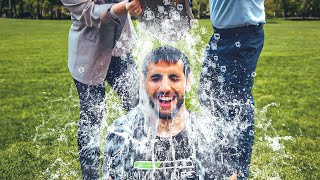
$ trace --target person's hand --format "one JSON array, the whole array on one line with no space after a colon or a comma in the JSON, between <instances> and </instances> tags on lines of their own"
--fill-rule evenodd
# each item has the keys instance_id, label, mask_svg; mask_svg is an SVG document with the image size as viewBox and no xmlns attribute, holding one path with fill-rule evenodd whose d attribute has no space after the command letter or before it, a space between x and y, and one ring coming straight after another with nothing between
<instances>
[{"instance_id":1,"label":"person's hand","mask_svg":"<svg viewBox=\"0 0 320 180\"><path fill-rule=\"evenodd\" d=\"M228 179L226 180L237 180L237 171L236 171L231 175L233 176L228 177Z\"/></svg>"},{"instance_id":2,"label":"person's hand","mask_svg":"<svg viewBox=\"0 0 320 180\"><path fill-rule=\"evenodd\" d=\"M141 4L140 4L139 0L131 0L133 1L127 0L126 4L126 8L127 10L131 16L139 16L142 12Z\"/></svg>"}]
</instances>

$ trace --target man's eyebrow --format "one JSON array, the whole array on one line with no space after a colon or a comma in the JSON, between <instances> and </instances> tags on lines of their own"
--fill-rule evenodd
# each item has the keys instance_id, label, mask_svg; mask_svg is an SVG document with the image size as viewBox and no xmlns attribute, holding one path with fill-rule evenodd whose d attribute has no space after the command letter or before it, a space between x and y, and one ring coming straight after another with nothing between
<instances>
[{"instance_id":1,"label":"man's eyebrow","mask_svg":"<svg viewBox=\"0 0 320 180\"><path fill-rule=\"evenodd\" d=\"M154 74L149 77L151 78L157 78L163 76L160 74Z\"/></svg>"},{"instance_id":2,"label":"man's eyebrow","mask_svg":"<svg viewBox=\"0 0 320 180\"><path fill-rule=\"evenodd\" d=\"M180 75L174 74L169 74L169 77L176 77L180 78Z\"/></svg>"}]
</instances>

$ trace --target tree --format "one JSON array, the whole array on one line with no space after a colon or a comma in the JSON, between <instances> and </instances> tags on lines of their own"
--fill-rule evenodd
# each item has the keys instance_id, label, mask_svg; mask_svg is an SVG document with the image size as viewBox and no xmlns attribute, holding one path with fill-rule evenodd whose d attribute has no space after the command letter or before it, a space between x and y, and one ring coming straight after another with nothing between
<instances>
[{"instance_id":1,"label":"tree","mask_svg":"<svg viewBox=\"0 0 320 180\"><path fill-rule=\"evenodd\" d=\"M278 7L283 11L283 17L299 16L300 17L310 17L308 16L315 17L319 17L320 15L320 0L273 0L273 1L276 5Z\"/></svg>"},{"instance_id":2,"label":"tree","mask_svg":"<svg viewBox=\"0 0 320 180\"><path fill-rule=\"evenodd\" d=\"M195 12L195 17L200 18L206 16L209 12L209 0L194 0L192 1L193 3L193 12Z\"/></svg>"},{"instance_id":3,"label":"tree","mask_svg":"<svg viewBox=\"0 0 320 180\"><path fill-rule=\"evenodd\" d=\"M40 19L44 18L57 19L63 19L69 17L68 11L64 8L59 0L0 0L0 16L4 14L8 17L13 18L11 17L27 18L27 17ZM289 17L293 16L306 17L320 17L320 0L265 0L265 10L267 18L274 17ZM209 0L193 0L193 7L192 7L195 17L202 18L208 16L210 11L209 8Z\"/></svg>"},{"instance_id":4,"label":"tree","mask_svg":"<svg viewBox=\"0 0 320 180\"><path fill-rule=\"evenodd\" d=\"M275 3L274 4L274 0L265 0L265 13L267 18L270 18L282 16L282 11L279 5Z\"/></svg>"}]
</instances>

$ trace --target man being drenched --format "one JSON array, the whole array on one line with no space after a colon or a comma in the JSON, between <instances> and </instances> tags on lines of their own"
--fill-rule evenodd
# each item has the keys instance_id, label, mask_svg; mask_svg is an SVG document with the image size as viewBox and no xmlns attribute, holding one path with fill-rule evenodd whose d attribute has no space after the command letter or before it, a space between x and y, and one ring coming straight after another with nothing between
<instances>
[{"instance_id":1,"label":"man being drenched","mask_svg":"<svg viewBox=\"0 0 320 180\"><path fill-rule=\"evenodd\" d=\"M201 179L209 180L214 179L225 179L232 180L237 179L237 172L232 164L231 157L233 153L225 152L220 148L222 143L226 147L226 142L222 138L225 133L223 129L231 129L218 121L216 122L209 116L187 111L184 101L185 96L185 92L191 90L191 83L190 64L186 56L178 49L168 46L164 46L156 49L148 54L144 60L142 69L143 73L143 90L141 90L140 104L126 115L116 120L108 129L104 153L103 166L103 178L108 180L113 179ZM234 142L230 141L228 143L232 146Z\"/></svg>"},{"instance_id":2,"label":"man being drenched","mask_svg":"<svg viewBox=\"0 0 320 180\"><path fill-rule=\"evenodd\" d=\"M186 56L178 49L168 46L163 46L154 50L146 56L143 65L143 85L145 89L145 94L142 93L139 106L127 114L127 115L115 120L108 130L104 153L103 168L103 175L104 179L196 179L194 156L196 156L192 139L193 135L191 119L193 115L187 111L184 102L185 91L190 89L191 83L190 68L190 64Z\"/></svg>"}]
</instances>

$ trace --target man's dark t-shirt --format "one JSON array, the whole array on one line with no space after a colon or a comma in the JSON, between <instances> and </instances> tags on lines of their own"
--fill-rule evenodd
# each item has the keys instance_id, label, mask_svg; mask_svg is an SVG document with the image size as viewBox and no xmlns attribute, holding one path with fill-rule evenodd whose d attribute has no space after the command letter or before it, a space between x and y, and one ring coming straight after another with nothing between
<instances>
[{"instance_id":1,"label":"man's dark t-shirt","mask_svg":"<svg viewBox=\"0 0 320 180\"><path fill-rule=\"evenodd\" d=\"M108 130L108 133L106 141L103 168L104 178L110 177L113 179L197 179L195 170L196 168L193 159L195 155L193 151L194 150L193 143L190 142L189 132L185 129L176 135L171 137L165 138L154 136L146 131L150 132L146 127L143 113L137 109L125 116L116 120Z\"/></svg>"},{"instance_id":2,"label":"man's dark t-shirt","mask_svg":"<svg viewBox=\"0 0 320 180\"><path fill-rule=\"evenodd\" d=\"M224 128L228 129L227 125L220 122L208 125L204 120L207 118L208 122L213 121L210 117L199 116L199 115L191 112L183 131L176 135L169 138L160 138L155 135L156 129L154 129L156 120L152 121L148 116L149 121L145 121L145 115L140 106L124 116L118 119L109 127L104 151L103 170L103 176L106 180L109 176L113 179L175 179L203 179L207 180L212 179L226 179L231 176L235 169L233 157L238 157L229 149L230 145L235 144L233 140L226 143L222 141L224 133Z\"/></svg>"}]
</instances>

